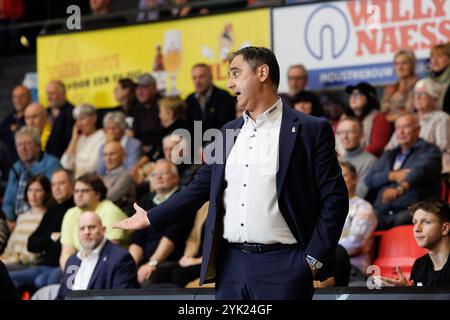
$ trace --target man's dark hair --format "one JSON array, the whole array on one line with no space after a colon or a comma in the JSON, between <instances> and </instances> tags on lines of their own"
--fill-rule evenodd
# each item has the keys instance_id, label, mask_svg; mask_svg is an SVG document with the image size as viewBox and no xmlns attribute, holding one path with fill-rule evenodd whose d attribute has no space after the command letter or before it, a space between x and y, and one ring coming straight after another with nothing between
<instances>
[{"instance_id":1,"label":"man's dark hair","mask_svg":"<svg viewBox=\"0 0 450 320\"><path fill-rule=\"evenodd\" d=\"M64 172L68 178L72 186L74 185L75 181L74 175L72 171L64 168L59 168L55 170L54 170L52 174L52 176L56 174L57 173Z\"/></svg>"},{"instance_id":2,"label":"man's dark hair","mask_svg":"<svg viewBox=\"0 0 450 320\"><path fill-rule=\"evenodd\" d=\"M76 179L76 182L81 182L85 184L90 186L94 191L100 195L100 201L101 201L105 200L107 192L107 189L102 180L97 174L93 173L88 173L83 175Z\"/></svg>"},{"instance_id":3,"label":"man's dark hair","mask_svg":"<svg viewBox=\"0 0 450 320\"><path fill-rule=\"evenodd\" d=\"M249 46L250 47L245 47L234 52L229 55L228 60L231 63L234 58L242 54L243 59L249 64L254 72L256 71L256 68L264 64L268 65L269 69L269 78L273 84L276 89L278 88L280 79L280 72L278 63L276 58L273 52L269 49L263 47L259 47Z\"/></svg>"},{"instance_id":4,"label":"man's dark hair","mask_svg":"<svg viewBox=\"0 0 450 320\"><path fill-rule=\"evenodd\" d=\"M431 198L416 203L408 207L412 218L414 214L417 210L422 210L426 212L431 213L438 217L439 221L443 223L450 222L450 209L449 204L445 201L441 199L437 198Z\"/></svg>"},{"instance_id":5,"label":"man's dark hair","mask_svg":"<svg viewBox=\"0 0 450 320\"><path fill-rule=\"evenodd\" d=\"M349 162L341 161L339 162L340 166L345 167L350 173L353 178L357 178L357 171L354 165Z\"/></svg>"}]
</instances>

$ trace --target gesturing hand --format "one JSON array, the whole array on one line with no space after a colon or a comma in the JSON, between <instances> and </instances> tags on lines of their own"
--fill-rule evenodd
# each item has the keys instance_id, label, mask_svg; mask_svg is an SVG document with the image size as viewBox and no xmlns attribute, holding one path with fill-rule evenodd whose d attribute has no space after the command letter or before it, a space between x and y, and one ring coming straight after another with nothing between
<instances>
[{"instance_id":1,"label":"gesturing hand","mask_svg":"<svg viewBox=\"0 0 450 320\"><path fill-rule=\"evenodd\" d=\"M147 212L136 203L134 203L134 208L136 211L134 215L113 225L113 228L127 230L138 230L143 229L151 225L147 217Z\"/></svg>"}]
</instances>

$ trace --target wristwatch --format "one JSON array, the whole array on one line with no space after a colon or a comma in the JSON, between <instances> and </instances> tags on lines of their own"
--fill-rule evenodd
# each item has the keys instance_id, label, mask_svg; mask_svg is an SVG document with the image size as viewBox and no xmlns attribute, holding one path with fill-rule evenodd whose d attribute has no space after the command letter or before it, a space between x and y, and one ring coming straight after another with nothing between
<instances>
[{"instance_id":1,"label":"wristwatch","mask_svg":"<svg viewBox=\"0 0 450 320\"><path fill-rule=\"evenodd\" d=\"M309 264L312 269L312 270L316 271L322 268L323 266L323 264L318 260L308 255L307 254L306 258Z\"/></svg>"},{"instance_id":2,"label":"wristwatch","mask_svg":"<svg viewBox=\"0 0 450 320\"><path fill-rule=\"evenodd\" d=\"M157 267L159 262L157 261L159 260L152 259L148 262L148 266L149 265L156 268Z\"/></svg>"}]
</instances>

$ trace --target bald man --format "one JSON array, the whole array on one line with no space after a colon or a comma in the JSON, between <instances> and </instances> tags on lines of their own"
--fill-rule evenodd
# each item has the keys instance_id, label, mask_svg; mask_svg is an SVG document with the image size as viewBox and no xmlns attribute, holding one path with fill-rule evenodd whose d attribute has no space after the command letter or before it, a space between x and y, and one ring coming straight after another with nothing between
<instances>
[{"instance_id":1,"label":"bald man","mask_svg":"<svg viewBox=\"0 0 450 320\"><path fill-rule=\"evenodd\" d=\"M72 104L67 101L65 85L61 81L53 80L48 83L46 90L48 105L48 111L50 116L50 120L52 124L52 130L46 146L46 151L60 159L69 144L72 134L72 130L74 123L74 119L72 114L74 107Z\"/></svg>"},{"instance_id":2,"label":"bald man","mask_svg":"<svg viewBox=\"0 0 450 320\"><path fill-rule=\"evenodd\" d=\"M114 289L138 288L136 266L130 254L124 249L110 242L105 236L105 228L102 224L100 217L95 213L91 211L87 211L80 215L78 223L78 233L82 250L71 256L66 263L62 281L58 293L57 299L64 299L70 290Z\"/></svg>"},{"instance_id":3,"label":"bald man","mask_svg":"<svg viewBox=\"0 0 450 320\"><path fill-rule=\"evenodd\" d=\"M24 111L27 105L31 104L32 98L31 93L29 89L22 85L18 85L13 88L12 93L12 104L14 108L14 111L7 115L7 116L0 124L0 135L1 139L6 145L10 153L17 159L17 156L15 148L14 137L15 132L25 125L24 116Z\"/></svg>"},{"instance_id":4,"label":"bald man","mask_svg":"<svg viewBox=\"0 0 450 320\"><path fill-rule=\"evenodd\" d=\"M51 133L51 124L48 118L47 113L45 109L41 104L37 103L32 103L26 107L24 114L25 121L26 125L36 129L41 139L41 143L42 151L44 151Z\"/></svg>"},{"instance_id":5,"label":"bald man","mask_svg":"<svg viewBox=\"0 0 450 320\"><path fill-rule=\"evenodd\" d=\"M385 151L373 166L367 175L365 181L368 188L377 195L374 206L378 219L378 230L384 230L400 225L412 223L408 208L412 204L425 199L439 195L441 183L441 170L442 166L440 150L433 144L428 143L419 137L420 129L418 118L413 114L404 114L395 120L395 135L399 144L397 148Z\"/></svg>"},{"instance_id":6,"label":"bald man","mask_svg":"<svg viewBox=\"0 0 450 320\"><path fill-rule=\"evenodd\" d=\"M135 200L135 185L131 176L124 166L125 152L120 142L116 141L110 141L105 144L103 150L103 158L106 168L106 173L102 178L104 183L108 190L106 198L114 202L115 203L126 212L130 211L132 204Z\"/></svg>"}]
</instances>

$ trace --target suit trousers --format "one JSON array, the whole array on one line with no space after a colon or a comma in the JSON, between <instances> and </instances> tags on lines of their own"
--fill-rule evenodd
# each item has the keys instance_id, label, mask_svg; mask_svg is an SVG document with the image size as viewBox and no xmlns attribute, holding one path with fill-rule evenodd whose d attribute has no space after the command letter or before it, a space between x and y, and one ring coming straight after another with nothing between
<instances>
[{"instance_id":1,"label":"suit trousers","mask_svg":"<svg viewBox=\"0 0 450 320\"><path fill-rule=\"evenodd\" d=\"M255 253L250 253L244 252L240 249L233 247L225 241L223 241L216 267L217 274L216 285L216 300L311 300L314 293L313 280L313 276L304 252L300 247L289 247L276 249L271 251Z\"/></svg>"}]
</instances>

